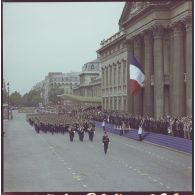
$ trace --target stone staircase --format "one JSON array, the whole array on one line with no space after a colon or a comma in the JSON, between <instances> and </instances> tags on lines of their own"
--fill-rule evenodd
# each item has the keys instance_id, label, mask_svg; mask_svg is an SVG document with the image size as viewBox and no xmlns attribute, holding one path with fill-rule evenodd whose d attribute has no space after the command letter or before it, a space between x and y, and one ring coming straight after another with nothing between
<instances>
[{"instance_id":1,"label":"stone staircase","mask_svg":"<svg viewBox=\"0 0 195 195\"><path fill-rule=\"evenodd\" d=\"M165 147L176 150L178 151L187 153L192 154L192 140L167 135L159 134L151 132L144 132L143 136L144 138L143 142L144 141L149 142L160 146ZM138 130L132 129L128 131L125 131L123 135L121 135L132 139L139 140L138 135ZM109 132L114 133L120 135L120 131L119 129L115 129L114 126L110 124L106 124L106 130ZM103 124L100 122L96 122L96 127L98 128L102 128L101 124Z\"/></svg>"}]
</instances>

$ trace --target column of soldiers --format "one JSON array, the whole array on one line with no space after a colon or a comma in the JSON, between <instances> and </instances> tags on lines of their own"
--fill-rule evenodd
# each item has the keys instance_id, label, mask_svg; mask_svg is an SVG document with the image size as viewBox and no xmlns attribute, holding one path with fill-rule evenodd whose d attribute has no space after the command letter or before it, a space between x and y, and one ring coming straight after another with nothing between
<instances>
[{"instance_id":1,"label":"column of soldiers","mask_svg":"<svg viewBox=\"0 0 195 195\"><path fill-rule=\"evenodd\" d=\"M60 133L62 134L69 133L71 143L73 141L75 133L77 132L79 136L79 139L82 143L84 138L84 133L88 133L89 135L89 140L92 141L95 133L95 124L93 121L85 119L86 120L82 120L76 115L74 116L66 114L62 115L52 114L41 114L37 115L27 115L27 120L31 126L34 126L36 132L39 133L41 130L45 133L51 133L52 135L55 133Z\"/></svg>"}]
</instances>

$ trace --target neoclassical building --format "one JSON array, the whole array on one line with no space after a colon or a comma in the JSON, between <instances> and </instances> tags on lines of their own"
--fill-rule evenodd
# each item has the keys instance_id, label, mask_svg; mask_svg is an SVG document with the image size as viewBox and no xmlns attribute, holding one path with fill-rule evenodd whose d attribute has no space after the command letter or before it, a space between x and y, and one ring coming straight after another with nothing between
<instances>
[{"instance_id":1,"label":"neoclassical building","mask_svg":"<svg viewBox=\"0 0 195 195\"><path fill-rule=\"evenodd\" d=\"M80 81L80 85L77 85L79 86L73 88L73 91L74 95L80 96L91 97L101 97L101 68L100 59L98 56L98 58L83 65L82 70L82 71L79 76Z\"/></svg>"},{"instance_id":2,"label":"neoclassical building","mask_svg":"<svg viewBox=\"0 0 195 195\"><path fill-rule=\"evenodd\" d=\"M120 31L108 39L101 42L101 48L96 52L101 55L102 77L102 105L105 110L110 110L127 111L132 114L137 115L148 115L157 118L168 114L174 116L192 115L192 1L155 1L133 2L126 2L119 21L119 27ZM132 96L128 89L129 67L129 54L133 54L144 68L145 76L145 83L142 92L137 96Z\"/></svg>"}]
</instances>

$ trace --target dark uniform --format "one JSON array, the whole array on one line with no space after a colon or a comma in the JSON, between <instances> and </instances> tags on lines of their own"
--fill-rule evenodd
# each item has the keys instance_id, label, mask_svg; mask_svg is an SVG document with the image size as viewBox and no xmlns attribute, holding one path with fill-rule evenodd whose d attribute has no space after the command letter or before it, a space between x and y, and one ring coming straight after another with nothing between
<instances>
[{"instance_id":1,"label":"dark uniform","mask_svg":"<svg viewBox=\"0 0 195 195\"><path fill-rule=\"evenodd\" d=\"M93 141L94 134L95 130L91 125L88 129L89 139L91 141Z\"/></svg>"},{"instance_id":2,"label":"dark uniform","mask_svg":"<svg viewBox=\"0 0 195 195\"><path fill-rule=\"evenodd\" d=\"M73 128L71 127L69 127L68 130L69 131L70 141L73 142L74 134L75 133Z\"/></svg>"},{"instance_id":3,"label":"dark uniform","mask_svg":"<svg viewBox=\"0 0 195 195\"><path fill-rule=\"evenodd\" d=\"M109 138L106 132L105 133L102 138L102 141L104 145L104 151L106 155L108 147L109 142Z\"/></svg>"},{"instance_id":4,"label":"dark uniform","mask_svg":"<svg viewBox=\"0 0 195 195\"><path fill-rule=\"evenodd\" d=\"M79 136L79 140L83 142L84 136L84 127L81 126L78 131Z\"/></svg>"}]
</instances>

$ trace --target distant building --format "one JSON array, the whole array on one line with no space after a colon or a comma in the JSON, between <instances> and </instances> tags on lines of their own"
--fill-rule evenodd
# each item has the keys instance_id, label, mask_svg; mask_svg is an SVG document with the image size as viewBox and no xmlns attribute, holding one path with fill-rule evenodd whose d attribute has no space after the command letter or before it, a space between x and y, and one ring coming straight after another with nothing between
<instances>
[{"instance_id":1,"label":"distant building","mask_svg":"<svg viewBox=\"0 0 195 195\"><path fill-rule=\"evenodd\" d=\"M89 97L101 97L101 67L100 60L98 57L97 59L89 62L83 65L82 70L82 71L79 76L80 80L80 85L75 86L73 89L73 94L75 95Z\"/></svg>"},{"instance_id":2,"label":"distant building","mask_svg":"<svg viewBox=\"0 0 195 195\"><path fill-rule=\"evenodd\" d=\"M64 89L64 93L67 94L73 94L73 92L72 88L77 85L79 85L79 73L77 72L64 73L60 72L51 72L44 78L46 79L36 84L33 88L33 89L38 90L41 92L41 95L44 101L44 104L48 104L49 102L48 97L49 91L51 88L56 86L57 87Z\"/></svg>"}]
</instances>

